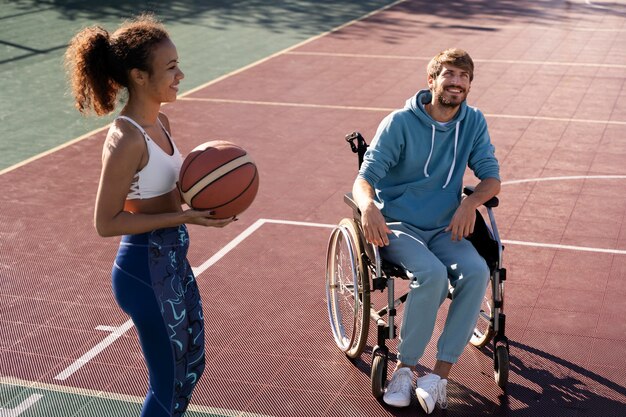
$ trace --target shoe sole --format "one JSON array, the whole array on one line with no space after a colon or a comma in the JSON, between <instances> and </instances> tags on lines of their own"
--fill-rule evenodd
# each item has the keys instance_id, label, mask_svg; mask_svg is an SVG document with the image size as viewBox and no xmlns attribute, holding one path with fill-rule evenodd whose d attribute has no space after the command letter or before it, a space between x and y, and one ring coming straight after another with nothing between
<instances>
[{"instance_id":1,"label":"shoe sole","mask_svg":"<svg viewBox=\"0 0 626 417\"><path fill-rule=\"evenodd\" d=\"M422 408L426 413L427 414L431 414L434 410L434 406L429 412L428 407L425 401L421 396L417 395L416 395L420 404Z\"/></svg>"},{"instance_id":2,"label":"shoe sole","mask_svg":"<svg viewBox=\"0 0 626 417\"><path fill-rule=\"evenodd\" d=\"M407 403L399 403L393 404L395 403L387 402L383 397L383 402L388 405L393 407L400 408L404 408L409 406L410 405L410 401Z\"/></svg>"}]
</instances>

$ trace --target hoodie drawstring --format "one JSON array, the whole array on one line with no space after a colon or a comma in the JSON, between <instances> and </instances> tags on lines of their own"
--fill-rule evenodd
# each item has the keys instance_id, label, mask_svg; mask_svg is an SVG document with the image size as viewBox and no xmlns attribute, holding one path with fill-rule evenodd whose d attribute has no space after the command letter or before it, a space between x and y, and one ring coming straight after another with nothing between
<instances>
[{"instance_id":1,"label":"hoodie drawstring","mask_svg":"<svg viewBox=\"0 0 626 417\"><path fill-rule=\"evenodd\" d=\"M452 163L449 172L446 182L442 188L446 188L450 181L455 167L458 139L459 133L459 129L460 121L457 121L456 126L455 138L454 147L454 154ZM432 148L431 150L431 155L432 153ZM434 132L433 130L433 134L434 136ZM434 130L434 125L433 128Z\"/></svg>"},{"instance_id":2,"label":"hoodie drawstring","mask_svg":"<svg viewBox=\"0 0 626 417\"><path fill-rule=\"evenodd\" d=\"M432 128L431 145L431 147L430 152L425 165L424 168L424 174L427 179L429 177L428 168L429 163L431 159L434 147L435 130L435 126L431 124Z\"/></svg>"},{"instance_id":3,"label":"hoodie drawstring","mask_svg":"<svg viewBox=\"0 0 626 417\"><path fill-rule=\"evenodd\" d=\"M460 121L457 121L456 126L455 132L454 151L453 160L451 164L447 179L445 183L442 188L445 189L449 183L451 179L455 166L459 133ZM435 131L435 125L430 125L432 126L431 147L430 152L424 167L424 173L425 177L429 178L428 168L433 152L434 147Z\"/></svg>"}]
</instances>

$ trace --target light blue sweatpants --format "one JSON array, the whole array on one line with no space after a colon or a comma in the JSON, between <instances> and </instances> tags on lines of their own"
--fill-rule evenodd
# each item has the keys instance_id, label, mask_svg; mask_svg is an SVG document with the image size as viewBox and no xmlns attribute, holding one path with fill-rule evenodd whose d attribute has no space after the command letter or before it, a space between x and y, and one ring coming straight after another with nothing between
<instances>
[{"instance_id":1,"label":"light blue sweatpants","mask_svg":"<svg viewBox=\"0 0 626 417\"><path fill-rule=\"evenodd\" d=\"M489 279L489 270L487 264L468 240L452 241L450 233L440 229L432 231L423 231L404 223L392 222L387 224L394 234L389 235L390 244L379 251L384 259L404 268L415 276L410 284L409 294L405 304L398 348L398 358L404 364L413 366L417 364L432 336L438 310L447 296L449 282L454 288L453 297L443 331L437 343L437 359L455 364L472 336Z\"/></svg>"}]
</instances>

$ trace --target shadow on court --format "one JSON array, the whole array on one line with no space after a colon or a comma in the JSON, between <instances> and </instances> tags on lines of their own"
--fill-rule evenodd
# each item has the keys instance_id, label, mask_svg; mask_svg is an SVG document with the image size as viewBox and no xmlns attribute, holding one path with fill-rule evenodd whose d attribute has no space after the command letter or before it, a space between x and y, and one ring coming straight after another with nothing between
<instances>
[{"instance_id":1,"label":"shadow on court","mask_svg":"<svg viewBox=\"0 0 626 417\"><path fill-rule=\"evenodd\" d=\"M579 365L523 343L510 341L511 356L510 361L511 380L504 391L493 385L488 396L484 395L485 387L481 386L479 391L472 388L478 382L471 380L472 372L476 378L476 370L467 372L467 379L452 379L448 385L448 398L450 403L447 410L435 409L433 416L445 416L451 413L464 416L538 416L542 415L569 416L624 416L624 403L618 400L626 396L626 387ZM352 361L356 369L369 377L371 369L369 359L372 350L369 345L364 352L364 357ZM399 417L415 415L415 410L420 407L415 401L408 409L399 409L387 406L381 402L384 408L392 415ZM489 345L483 349L474 351L479 355L484 354L486 361L491 363L492 351ZM389 374L395 365L396 355L390 353ZM429 370L418 363L417 372L421 374ZM492 377L483 370L484 377Z\"/></svg>"},{"instance_id":2,"label":"shadow on court","mask_svg":"<svg viewBox=\"0 0 626 417\"><path fill-rule=\"evenodd\" d=\"M203 15L209 13L217 18L206 26L212 29L225 29L232 25L261 25L279 33L289 29L308 28L311 35L327 30L328 22L349 20L353 18L355 10L370 10L386 5L391 1L371 0L344 0L340 1L328 0L313 1L301 0L286 0L269 2L262 0L224 0L208 1L176 0L167 2L141 1L134 2L109 0L95 2L86 0L78 1L58 1L19 0L14 2L16 12L0 17L1 20L53 9L61 12L67 20L88 19L95 22L112 18L125 18L136 14L140 11L153 11L166 22L176 21L180 23L197 24L204 20Z\"/></svg>"},{"instance_id":3,"label":"shadow on court","mask_svg":"<svg viewBox=\"0 0 626 417\"><path fill-rule=\"evenodd\" d=\"M341 0L337 1L281 0L274 2L234 0L157 2L141 0L136 2L107 0L97 2L73 1L18 0L1 4L0 11L0 71L3 75L0 88L6 100L0 101L0 118L3 122L3 136L0 142L0 170L108 124L112 118L80 118L76 112L68 92L63 65L63 53L69 40L81 27L100 23L108 30L114 30L121 21L145 10L154 12L165 22L177 45L186 76L182 88L188 90L326 31L388 4L392 0ZM34 102L38 111L32 111Z\"/></svg>"}]
</instances>

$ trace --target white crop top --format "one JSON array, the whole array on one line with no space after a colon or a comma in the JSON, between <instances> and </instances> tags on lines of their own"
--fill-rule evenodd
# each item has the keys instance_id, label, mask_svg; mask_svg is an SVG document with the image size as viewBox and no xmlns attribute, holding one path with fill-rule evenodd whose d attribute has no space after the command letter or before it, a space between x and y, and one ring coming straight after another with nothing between
<instances>
[{"instance_id":1,"label":"white crop top","mask_svg":"<svg viewBox=\"0 0 626 417\"><path fill-rule=\"evenodd\" d=\"M127 121L136 127L143 135L146 142L148 153L148 162L134 177L128 194L127 199L146 199L163 195L173 190L176 186L183 159L172 139L169 133L164 127L159 119L157 119L173 148L173 154L169 155L149 137L147 133L137 122L126 116L118 116L117 119L122 119Z\"/></svg>"}]
</instances>

